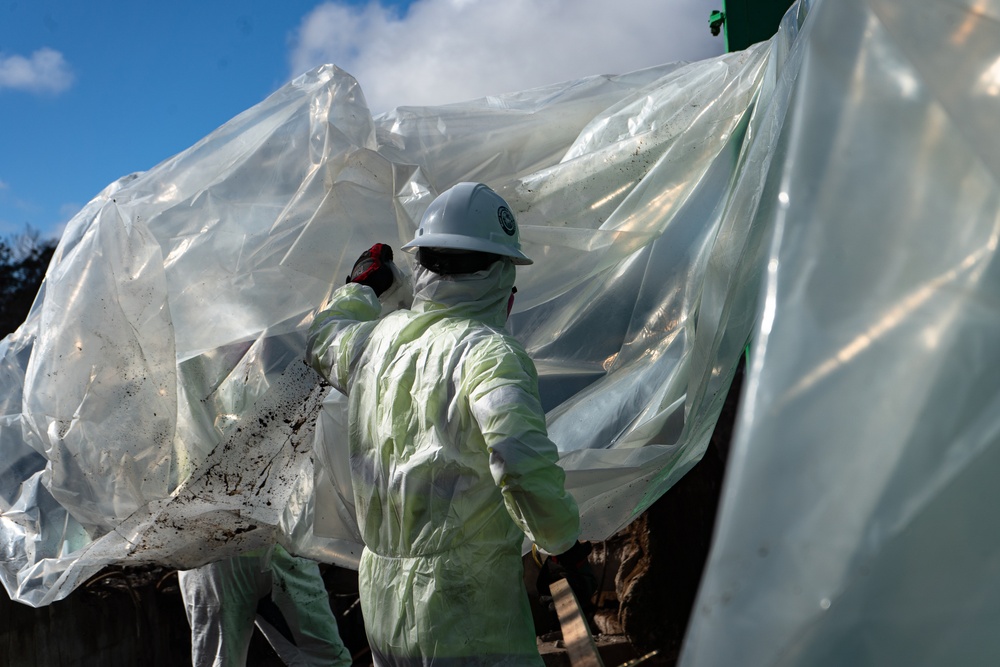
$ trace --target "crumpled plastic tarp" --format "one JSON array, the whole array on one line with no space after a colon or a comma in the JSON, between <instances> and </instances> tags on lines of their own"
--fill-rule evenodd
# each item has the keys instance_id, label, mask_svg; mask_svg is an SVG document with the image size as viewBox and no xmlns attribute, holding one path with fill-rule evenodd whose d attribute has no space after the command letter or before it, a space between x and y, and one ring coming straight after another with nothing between
<instances>
[{"instance_id":1,"label":"crumpled plastic tarp","mask_svg":"<svg viewBox=\"0 0 1000 667\"><path fill-rule=\"evenodd\" d=\"M699 338L725 323L713 322L695 337L705 274L722 247L717 238L726 194L738 167L752 112L773 65L772 47L766 43L744 52L690 65L674 63L621 76L600 76L510 95L435 108L400 108L373 119L357 81L332 65L306 73L184 152L147 171L120 179L88 204L68 225L26 324L3 341L1 576L10 597L37 606L59 599L107 564L154 562L184 569L278 540L296 553L351 567L360 553L343 446L343 404L304 363L305 332L316 309L349 272L357 255L376 240L398 247L412 237L421 213L437 194L461 179L487 182L507 199L519 220L525 250L536 263L518 273L518 303L509 325L536 359L552 437L560 447L570 489L581 505L585 538L603 539L628 523L701 457L750 322L721 361L709 339L698 359ZM408 270L409 255L397 251L401 269Z\"/></svg>"},{"instance_id":2,"label":"crumpled plastic tarp","mask_svg":"<svg viewBox=\"0 0 1000 667\"><path fill-rule=\"evenodd\" d=\"M343 401L304 365L304 335L316 310L347 275L357 255L376 240L397 247L411 239L423 210L437 194L462 179L487 182L508 200L521 225L523 247L536 264L519 271L517 304L509 325L536 360L552 438L559 446L570 489L582 507L583 538L605 539L633 519L700 458L749 330L750 312L724 353L718 352L726 326L719 311L697 326L705 278L719 260L732 269L747 231L735 230L720 242L724 205L742 159L754 103L774 78L775 47L766 43L744 52L694 64L675 63L618 76L600 76L472 102L431 108L399 108L373 119L358 81L332 65L305 73L184 152L143 173L130 175L109 186L70 221L26 324L3 342L0 439L2 580L11 597L36 606L61 598L106 564L154 562L184 569L278 540L295 553L351 567L360 554L343 446ZM396 252L401 269L408 272L410 255ZM720 291L714 309L732 298Z\"/></svg>"},{"instance_id":3,"label":"crumpled plastic tarp","mask_svg":"<svg viewBox=\"0 0 1000 667\"><path fill-rule=\"evenodd\" d=\"M785 64L785 75L772 96L772 106L785 108L756 216L773 229L767 253L760 328L756 331L712 549L680 659L680 665L1000 665L1000 529L995 510L1000 502L1000 384L993 374L1000 365L1000 131L1000 3L970 1L830 0L814 4Z\"/></svg>"},{"instance_id":4,"label":"crumpled plastic tarp","mask_svg":"<svg viewBox=\"0 0 1000 667\"><path fill-rule=\"evenodd\" d=\"M372 242L405 243L431 198L459 180L485 181L509 200L520 222L525 250L537 263L518 272L518 301L509 326L535 358L552 436L583 514L584 539L605 539L641 513L701 458L748 340L750 361L712 549L681 657L682 665L995 664L1000 544L990 512L998 496L991 474L1000 445L992 362L1000 322L994 258L1000 233L1000 132L1000 7L993 1L798 0L773 39L733 54L438 107L400 108L372 118L358 82L332 65L307 72L180 155L109 186L70 222L27 322L0 344L0 576L11 598L36 606L56 601L108 563L157 563L186 568L277 540L297 553L350 567L360 553L341 438L345 404L302 364L305 331L317 307Z\"/></svg>"}]
</instances>

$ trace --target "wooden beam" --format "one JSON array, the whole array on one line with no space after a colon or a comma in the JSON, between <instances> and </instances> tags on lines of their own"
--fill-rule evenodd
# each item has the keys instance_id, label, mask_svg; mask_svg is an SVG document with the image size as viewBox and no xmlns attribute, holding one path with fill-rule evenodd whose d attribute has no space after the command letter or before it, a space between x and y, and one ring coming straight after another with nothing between
<instances>
[{"instance_id":1,"label":"wooden beam","mask_svg":"<svg viewBox=\"0 0 1000 667\"><path fill-rule=\"evenodd\" d=\"M589 629L588 623L571 588L565 579L559 579L550 584L550 590L552 594L560 624L564 642L570 662L572 667L605 667Z\"/></svg>"}]
</instances>

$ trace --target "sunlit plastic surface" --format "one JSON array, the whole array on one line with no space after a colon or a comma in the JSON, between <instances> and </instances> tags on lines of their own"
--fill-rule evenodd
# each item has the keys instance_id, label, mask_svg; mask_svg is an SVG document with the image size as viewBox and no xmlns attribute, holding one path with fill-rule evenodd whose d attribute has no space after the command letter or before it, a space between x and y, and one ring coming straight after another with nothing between
<instances>
[{"instance_id":1,"label":"sunlit plastic surface","mask_svg":"<svg viewBox=\"0 0 1000 667\"><path fill-rule=\"evenodd\" d=\"M188 567L277 539L295 552L351 566L360 552L342 438L344 400L325 391L302 363L304 333L316 308L372 241L403 245L434 195L460 180L486 181L512 204L532 266L518 269L518 299L510 327L536 359L550 431L582 512L585 539L607 538L654 501L701 458L744 345L752 339L750 363L712 551L681 656L681 665L997 664L1000 660L1000 535L992 510L999 503L1000 422L993 360L1000 360L1000 278L995 260L1000 230L1000 8L995 1L799 0L773 39L736 54L434 108L401 108L372 119L357 81L332 66L309 72L170 161L109 186L69 226L29 320L0 344L0 576L10 595L31 605L48 604L108 563L150 561Z\"/></svg>"},{"instance_id":2,"label":"sunlit plastic surface","mask_svg":"<svg viewBox=\"0 0 1000 667\"><path fill-rule=\"evenodd\" d=\"M774 97L787 105L758 211L775 230L761 266L766 268L760 333L756 336L713 549L692 619L680 665L987 665L1000 663L1000 639L995 631L1000 605L1000 530L994 514L1000 495L994 475L1000 465L1000 413L995 369L1000 359L1000 277L996 259L1000 228L1000 134L995 130L1000 106L1000 6L995 2L917 2L838 0L815 4L789 57L788 74Z\"/></svg>"},{"instance_id":3,"label":"sunlit plastic surface","mask_svg":"<svg viewBox=\"0 0 1000 667\"><path fill-rule=\"evenodd\" d=\"M755 200L759 184L736 187L743 171L766 165L771 151L747 152L761 98L770 96L781 50L768 42L743 52L691 64L675 63L619 76L602 76L444 107L400 108L373 119L358 81L332 65L309 71L176 157L110 185L70 222L28 321L0 346L0 511L0 577L11 597L36 606L61 598L106 564L156 562L185 569L278 540L293 552L354 567L360 553L341 430L343 406L303 363L305 331L327 294L343 281L358 254L376 241L399 247L410 240L424 209L438 193L459 181L485 181L508 201L518 218L524 252L536 262L518 270L518 297L509 327L536 359L551 434L582 510L583 538L604 539L628 523L700 459L755 316L756 276L731 284L746 245L760 245L766 226L750 227L746 211L726 212L734 191ZM408 272L411 256L397 251L399 267ZM736 331L727 324L732 312L739 312Z\"/></svg>"}]
</instances>

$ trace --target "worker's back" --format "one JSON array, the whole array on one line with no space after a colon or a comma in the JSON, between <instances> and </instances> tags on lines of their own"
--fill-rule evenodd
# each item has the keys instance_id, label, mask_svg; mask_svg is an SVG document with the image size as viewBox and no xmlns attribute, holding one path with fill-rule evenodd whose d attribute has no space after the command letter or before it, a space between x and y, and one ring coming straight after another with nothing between
<instances>
[{"instance_id":1,"label":"worker's back","mask_svg":"<svg viewBox=\"0 0 1000 667\"><path fill-rule=\"evenodd\" d=\"M486 444L473 417L469 396L471 383L481 380L474 371L498 357L498 347L504 355L516 354L506 336L476 320L450 316L439 310L428 312L401 311L383 319L373 333L351 390L350 406L353 428L350 443L356 509L363 540L370 550L386 556L408 556L438 553L487 537L518 545L524 537L505 510L501 493L491 475Z\"/></svg>"},{"instance_id":2,"label":"worker's back","mask_svg":"<svg viewBox=\"0 0 1000 667\"><path fill-rule=\"evenodd\" d=\"M541 665L523 578L520 549L525 537L556 554L573 547L579 532L579 508L565 489L556 446L548 437L537 385L537 373L523 346L504 331L515 291L516 264L531 263L519 248L516 221L505 201L483 184L461 183L436 198L426 210L414 240L403 247L415 250L412 307L383 317L380 300L395 283L391 248L378 242L359 257L345 287L338 289L310 328L308 362L348 396L350 461L357 517L365 547L359 566L359 587L369 640L378 664Z\"/></svg>"}]
</instances>

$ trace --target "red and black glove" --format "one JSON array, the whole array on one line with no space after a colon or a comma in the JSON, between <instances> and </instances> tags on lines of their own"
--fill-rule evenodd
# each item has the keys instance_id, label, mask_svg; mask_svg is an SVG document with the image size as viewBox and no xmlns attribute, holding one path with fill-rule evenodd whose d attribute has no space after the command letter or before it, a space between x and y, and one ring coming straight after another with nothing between
<instances>
[{"instance_id":1,"label":"red and black glove","mask_svg":"<svg viewBox=\"0 0 1000 667\"><path fill-rule=\"evenodd\" d=\"M393 252L388 244L376 243L360 255L354 265L351 273L347 278L346 283L356 282L371 287L378 297L391 287L394 279L390 264L393 258Z\"/></svg>"}]
</instances>

